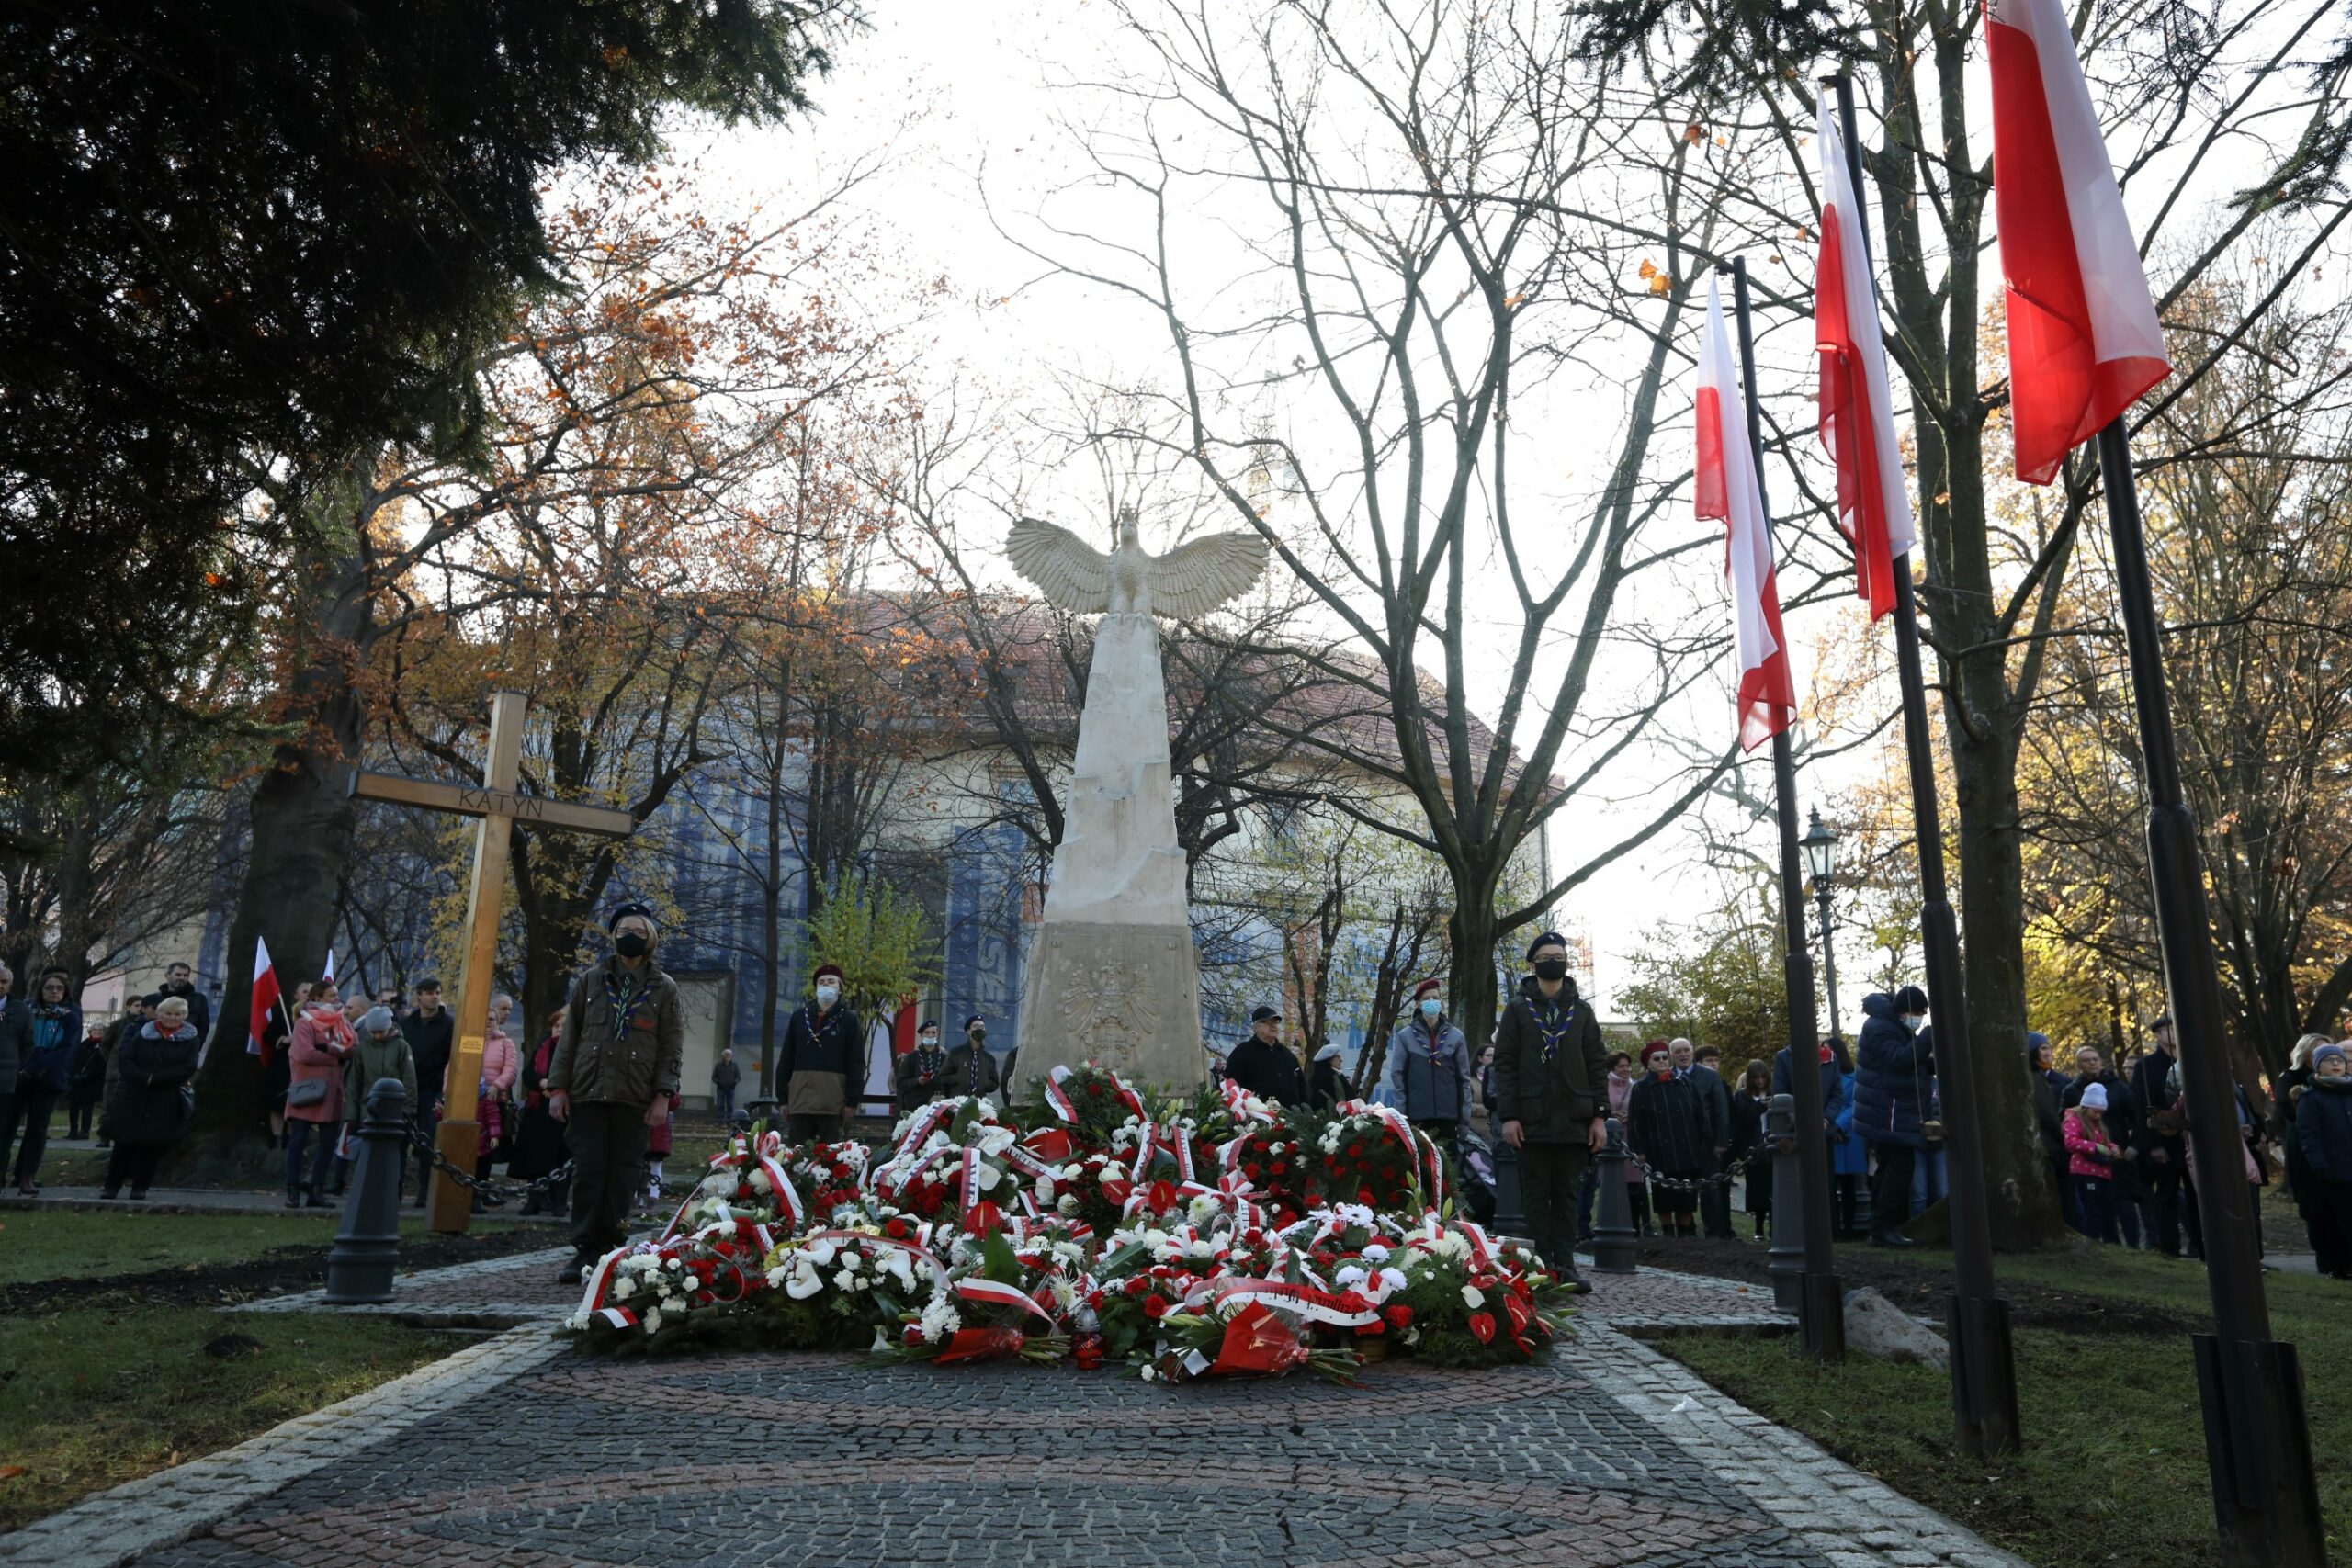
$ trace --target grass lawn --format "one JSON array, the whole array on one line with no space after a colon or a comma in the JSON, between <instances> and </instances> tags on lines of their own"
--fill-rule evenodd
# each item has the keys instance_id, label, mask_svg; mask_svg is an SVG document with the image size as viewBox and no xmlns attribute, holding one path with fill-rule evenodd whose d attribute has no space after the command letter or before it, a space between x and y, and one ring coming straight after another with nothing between
<instances>
[{"instance_id":1,"label":"grass lawn","mask_svg":"<svg viewBox=\"0 0 2352 1568\"><path fill-rule=\"evenodd\" d=\"M1655 1343L1745 1404L1814 1438L1843 1459L2032 1562L2052 1568L2218 1562L2196 1374L2187 1334L2088 1333L2025 1326L2015 1335L2025 1451L1996 1464L1978 1466L1953 1456L1947 1373L1857 1358L1828 1372L1795 1355L1793 1339L1738 1339L1696 1331L1663 1336ZM2302 1361L2316 1469L2333 1556L2352 1559L2352 1286L2308 1275L2266 1275L2275 1336L2294 1342ZM2210 1309L2201 1269L2145 1254L2106 1248L2088 1260L2062 1254L1997 1259L1998 1272L2007 1280L2161 1307L2203 1323ZM1951 1255L1923 1250L1904 1261L1948 1270Z\"/></svg>"},{"instance_id":2,"label":"grass lawn","mask_svg":"<svg viewBox=\"0 0 2352 1568\"><path fill-rule=\"evenodd\" d=\"M285 1420L378 1385L472 1342L464 1337L419 1331L385 1318L239 1314L172 1307L108 1307L94 1301L77 1311L0 1315L0 1530L19 1526L107 1488L244 1440ZM257 1341L259 1348L225 1359L204 1348L232 1332ZM14 1248L0 1241L0 1255L15 1265Z\"/></svg>"},{"instance_id":3,"label":"grass lawn","mask_svg":"<svg viewBox=\"0 0 2352 1568\"><path fill-rule=\"evenodd\" d=\"M136 1274L174 1267L189 1268L257 1258L275 1247L326 1246L333 1239L335 1209L281 1216L49 1210L0 1212L0 1287L63 1279ZM403 1238L421 1238L426 1234L422 1216L411 1214L401 1220ZM499 1222L477 1218L471 1228L476 1234L513 1228ZM0 1357L0 1368L21 1364Z\"/></svg>"}]
</instances>

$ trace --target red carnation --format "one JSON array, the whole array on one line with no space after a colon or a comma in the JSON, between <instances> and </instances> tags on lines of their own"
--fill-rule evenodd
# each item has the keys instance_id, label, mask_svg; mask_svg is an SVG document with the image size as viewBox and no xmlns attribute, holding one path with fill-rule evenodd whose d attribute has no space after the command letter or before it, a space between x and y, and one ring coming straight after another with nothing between
<instances>
[{"instance_id":1,"label":"red carnation","mask_svg":"<svg viewBox=\"0 0 2352 1568\"><path fill-rule=\"evenodd\" d=\"M910 1234L910 1228L902 1217L894 1216L886 1223L886 1235L897 1239L905 1239Z\"/></svg>"},{"instance_id":2,"label":"red carnation","mask_svg":"<svg viewBox=\"0 0 2352 1568\"><path fill-rule=\"evenodd\" d=\"M1272 1173L1277 1176L1284 1174L1286 1170L1286 1163L1282 1161L1274 1161L1271 1168Z\"/></svg>"},{"instance_id":3,"label":"red carnation","mask_svg":"<svg viewBox=\"0 0 2352 1568\"><path fill-rule=\"evenodd\" d=\"M1392 1328L1401 1332L1409 1326L1413 1314L1410 1307L1403 1303L1396 1303L1385 1308L1385 1316Z\"/></svg>"},{"instance_id":4,"label":"red carnation","mask_svg":"<svg viewBox=\"0 0 2352 1568\"><path fill-rule=\"evenodd\" d=\"M922 1337L920 1325L910 1324L905 1326L903 1337L905 1344L910 1347L922 1344Z\"/></svg>"},{"instance_id":5,"label":"red carnation","mask_svg":"<svg viewBox=\"0 0 2352 1568\"><path fill-rule=\"evenodd\" d=\"M1156 1292L1146 1296L1142 1306L1148 1317L1156 1320L1161 1318L1169 1311L1169 1303L1165 1298Z\"/></svg>"},{"instance_id":6,"label":"red carnation","mask_svg":"<svg viewBox=\"0 0 2352 1568\"><path fill-rule=\"evenodd\" d=\"M1482 1344L1489 1344L1494 1339L1498 1326L1496 1320L1492 1314L1482 1311L1472 1314L1468 1320L1468 1327Z\"/></svg>"},{"instance_id":7,"label":"red carnation","mask_svg":"<svg viewBox=\"0 0 2352 1568\"><path fill-rule=\"evenodd\" d=\"M1367 1207L1374 1205L1376 1196L1369 1187L1359 1188L1357 1197L1359 1202Z\"/></svg>"},{"instance_id":8,"label":"red carnation","mask_svg":"<svg viewBox=\"0 0 2352 1568\"><path fill-rule=\"evenodd\" d=\"M831 1168L831 1176L838 1180L846 1180L850 1176L850 1168L845 1163L835 1163Z\"/></svg>"}]
</instances>

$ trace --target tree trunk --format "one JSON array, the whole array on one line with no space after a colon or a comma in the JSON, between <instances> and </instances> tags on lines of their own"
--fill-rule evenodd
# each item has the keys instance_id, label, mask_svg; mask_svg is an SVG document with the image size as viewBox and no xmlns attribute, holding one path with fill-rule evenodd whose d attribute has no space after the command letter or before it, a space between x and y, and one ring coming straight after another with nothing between
<instances>
[{"instance_id":1,"label":"tree trunk","mask_svg":"<svg viewBox=\"0 0 2352 1568\"><path fill-rule=\"evenodd\" d=\"M225 1155L244 1137L267 1135L261 1062L246 1052L256 939L266 939L281 995L289 998L296 984L319 977L331 938L336 902L350 859L357 809L346 785L359 746L363 705L354 682L374 628L368 567L356 547L340 555L297 561L297 581L312 586L301 633L305 655L288 692L288 717L302 726L301 738L280 745L250 800L251 852L229 939L226 984L197 1081L195 1120L178 1149L195 1154ZM322 491L321 533L329 539L364 532L372 456L353 463L343 482Z\"/></svg>"}]
</instances>

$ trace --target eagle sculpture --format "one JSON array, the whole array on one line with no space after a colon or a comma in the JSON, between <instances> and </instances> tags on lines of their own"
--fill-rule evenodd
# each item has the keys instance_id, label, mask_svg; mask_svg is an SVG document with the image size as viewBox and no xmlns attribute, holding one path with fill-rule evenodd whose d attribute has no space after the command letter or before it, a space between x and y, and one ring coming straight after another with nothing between
<instances>
[{"instance_id":1,"label":"eagle sculpture","mask_svg":"<svg viewBox=\"0 0 2352 1568\"><path fill-rule=\"evenodd\" d=\"M1268 552L1266 541L1259 535L1237 532L1214 535L1185 543L1163 555L1153 555L1139 546L1136 515L1130 507L1120 513L1115 548L1106 557L1068 529L1046 521L1023 517L1011 529L1006 549L1012 565L1057 606L1074 613L1154 614L1179 620L1191 620L1247 592L1261 574Z\"/></svg>"}]
</instances>

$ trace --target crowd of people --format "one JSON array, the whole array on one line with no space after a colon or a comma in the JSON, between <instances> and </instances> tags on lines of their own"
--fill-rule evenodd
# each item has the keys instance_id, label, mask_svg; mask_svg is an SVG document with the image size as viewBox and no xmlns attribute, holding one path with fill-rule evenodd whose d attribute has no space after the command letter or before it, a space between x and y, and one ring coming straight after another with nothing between
<instances>
[{"instance_id":1,"label":"crowd of people","mask_svg":"<svg viewBox=\"0 0 2352 1568\"><path fill-rule=\"evenodd\" d=\"M1480 1050L1446 1013L1441 979L1422 980L1383 1048L1375 1095L1450 1150L1476 1191L1497 1141L1516 1150L1527 1226L1541 1251L1559 1258L1592 1239L1600 1168L1591 1160L1615 1125L1631 1157L1622 1167L1634 1224L1643 1235L1733 1237L1735 1189L1760 1241L1772 1211L1770 1099L1793 1090L1790 1050L1727 1076L1718 1048L1677 1037L1612 1052L1568 969L1566 939L1545 931L1527 950L1527 971ZM567 1216L584 1256L618 1234L637 1196L660 1193L680 1099L677 1059L683 1027L675 984L654 964L652 911L631 903L607 921L612 955L577 976L545 1032L526 1054L508 1032L514 999L492 998L474 1104L477 1179L497 1171L530 1186L524 1211ZM64 1107L68 1134L110 1151L102 1195L144 1200L164 1151L187 1132L211 1009L185 964L172 964L157 991L136 998L106 1027L86 1026L63 970L43 970L26 996L0 964L0 1177L35 1196L54 1111ZM322 1207L345 1190L372 1085L399 1081L413 1134L413 1202L428 1200L433 1135L453 1089L454 1019L435 979L347 997L324 976L293 989L256 1043L270 1137L282 1153L287 1207ZM2176 1027L2159 1016L2143 1049L2120 1060L2086 1043L2061 1063L2045 1035L2027 1033L2023 1052L2044 1156L2067 1224L2090 1240L2195 1259L2204 1252ZM1822 1036L1815 1059L1838 1237L1903 1248L1906 1222L1944 1195L1943 1135L1928 996L1917 986L1866 996L1858 1040ZM2305 1034L2265 1104L2236 1086L2237 1145L2259 1223L2262 1189L2285 1182L2323 1274L2352 1280L2352 1043ZM820 964L786 1025L774 1077L790 1137L847 1136L865 1077L866 1035L833 964ZM1257 1007L1248 1036L1216 1063L1218 1074L1264 1100L1335 1110L1352 1094L1336 1043L1309 1055L1283 1043L1280 1010ZM987 1020L969 1015L951 1047L933 1019L893 1067L894 1100L899 1111L942 1097L1004 1093L1012 1062L989 1049ZM710 1075L714 1104L729 1120L743 1072L726 1051Z\"/></svg>"}]
</instances>

